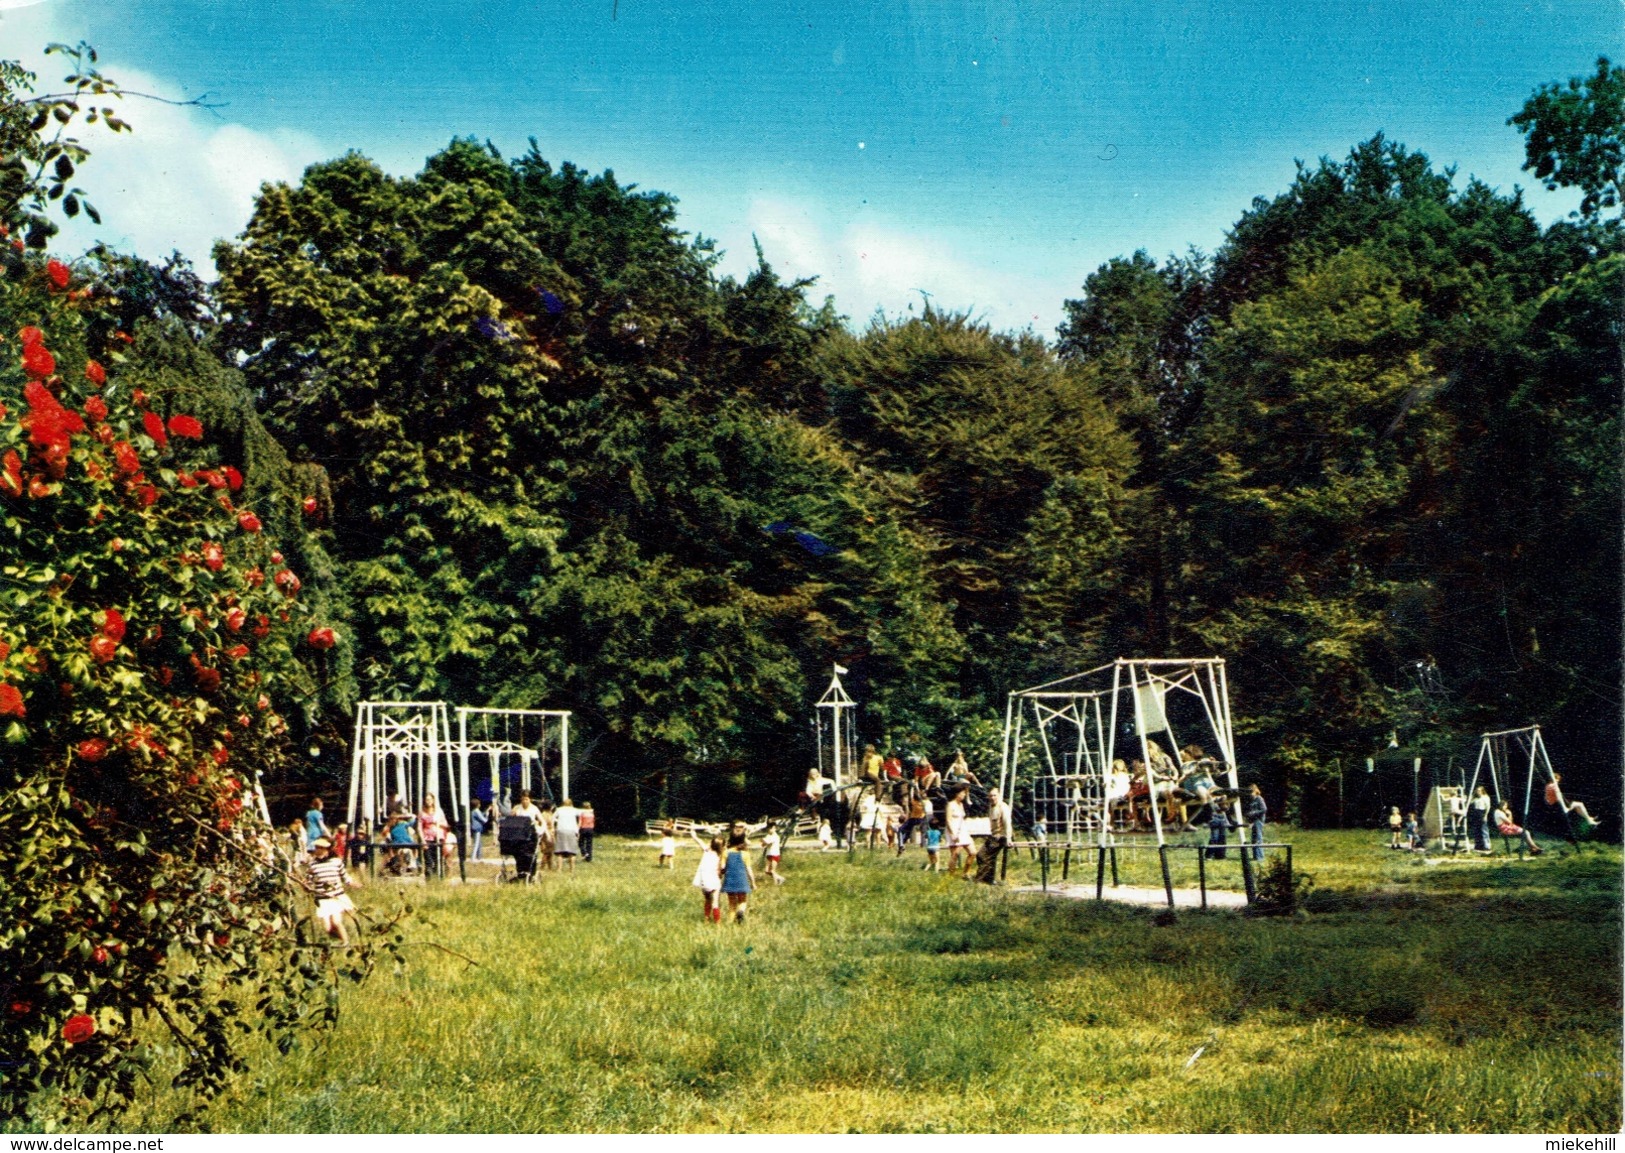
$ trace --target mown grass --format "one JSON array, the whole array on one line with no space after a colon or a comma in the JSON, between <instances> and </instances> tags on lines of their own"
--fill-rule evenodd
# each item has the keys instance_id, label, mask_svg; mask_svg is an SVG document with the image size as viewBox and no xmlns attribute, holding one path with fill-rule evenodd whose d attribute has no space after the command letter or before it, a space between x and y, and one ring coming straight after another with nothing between
<instances>
[{"instance_id":1,"label":"mown grass","mask_svg":"<svg viewBox=\"0 0 1625 1153\"><path fill-rule=\"evenodd\" d=\"M1030 1131L1617 1131L1621 1124L1620 853L1607 849L1534 861L1436 865L1382 850L1371 833L1295 834L1300 868L1316 877L1310 912L1290 919L1181 911L1170 925L1152 910L991 890L917 871L921 855L789 853L789 884L757 894L748 927L703 925L685 851L676 872L657 872L643 843L602 838L597 862L529 889L488 885L404 890L418 910L408 938L438 942L478 961L477 967L418 943L405 976L384 975L345 995L342 1029L283 1058L264 1057L258 1075L202 1115L215 1131ZM165 1131L183 1102L159 1092L120 1126ZM380 883L362 897L378 907L398 899L401 890ZM1034 866L1018 854L1011 882Z\"/></svg>"}]
</instances>

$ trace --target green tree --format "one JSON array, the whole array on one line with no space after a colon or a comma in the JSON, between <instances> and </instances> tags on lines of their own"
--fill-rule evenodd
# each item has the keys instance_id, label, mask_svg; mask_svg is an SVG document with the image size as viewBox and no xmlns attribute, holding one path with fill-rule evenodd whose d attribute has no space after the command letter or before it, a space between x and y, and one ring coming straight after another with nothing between
<instances>
[{"instance_id":1,"label":"green tree","mask_svg":"<svg viewBox=\"0 0 1625 1153\"><path fill-rule=\"evenodd\" d=\"M1508 122L1525 136L1525 167L1550 190L1571 186L1581 191L1580 216L1595 219L1602 210L1619 206L1621 195L1621 173L1625 163L1625 71L1601 56L1594 76L1571 78L1566 85L1544 84Z\"/></svg>"}]
</instances>

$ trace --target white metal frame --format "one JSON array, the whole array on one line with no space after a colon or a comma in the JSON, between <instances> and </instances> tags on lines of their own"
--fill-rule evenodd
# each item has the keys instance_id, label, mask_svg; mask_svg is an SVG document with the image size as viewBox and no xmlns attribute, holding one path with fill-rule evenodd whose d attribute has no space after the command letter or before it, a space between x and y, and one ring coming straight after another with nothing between
<instances>
[{"instance_id":1,"label":"white metal frame","mask_svg":"<svg viewBox=\"0 0 1625 1153\"><path fill-rule=\"evenodd\" d=\"M1115 759L1118 732L1130 709L1141 760L1150 767L1149 739L1165 731L1177 764L1179 744L1163 705L1169 692L1182 692L1199 699L1211 738L1217 744L1232 795L1239 790L1225 663L1221 657L1199 658L1125 658L1045 684L1009 693L1001 752L1000 794L1011 798L1017 789L1024 728L1030 712L1050 781L1075 781L1099 798L1099 811L1084 813L1084 834L1103 847L1112 843L1104 779ZM1148 771L1153 827L1158 845L1166 843L1159 799ZM1050 831L1050 838L1077 843L1077 824L1068 808L1068 828ZM1052 727L1058 722L1071 727L1063 735L1052 739ZM1241 819L1240 799L1235 797L1232 816L1239 826ZM1153 701L1160 717L1147 716Z\"/></svg>"},{"instance_id":2,"label":"white metal frame","mask_svg":"<svg viewBox=\"0 0 1625 1153\"><path fill-rule=\"evenodd\" d=\"M824 713L815 713L815 719L818 767L821 775L825 768L824 750L826 724L829 731L829 746L831 750L830 776L837 789L849 783L848 777L855 777L852 767L856 745L855 715L856 703L848 694L841 680L841 674L847 671L838 664L833 666L832 678L828 687L816 703L816 710L829 710L827 718Z\"/></svg>"},{"instance_id":3,"label":"white metal frame","mask_svg":"<svg viewBox=\"0 0 1625 1153\"><path fill-rule=\"evenodd\" d=\"M393 775L395 788L411 812L416 813L427 796L434 796L449 818L459 826L465 844L471 843L471 800L470 761L484 755L491 768L493 796L499 796L501 757L518 756L522 766L522 787L529 788L532 764L544 773L548 720L558 721L562 798L569 791L569 711L457 707L458 738L452 741L448 708L444 701L364 701L357 704L347 818L353 830L361 817L376 823ZM505 720L539 718L537 747L520 742L490 739L489 722L499 717ZM469 740L470 717L482 720L487 732ZM441 790L442 769L447 789Z\"/></svg>"},{"instance_id":4,"label":"white metal frame","mask_svg":"<svg viewBox=\"0 0 1625 1153\"><path fill-rule=\"evenodd\" d=\"M1557 784L1554 771L1539 725L1482 733L1479 754L1467 792L1469 799L1475 793L1480 773L1487 768L1492 791L1498 803L1503 797L1510 801L1515 799L1500 787L1503 775L1510 789L1513 769L1508 745L1515 742L1520 750L1527 753L1527 769L1521 823L1527 826L1533 795L1533 786L1538 768L1544 767L1546 782ZM1558 799L1566 820L1568 815L1558 784Z\"/></svg>"}]
</instances>

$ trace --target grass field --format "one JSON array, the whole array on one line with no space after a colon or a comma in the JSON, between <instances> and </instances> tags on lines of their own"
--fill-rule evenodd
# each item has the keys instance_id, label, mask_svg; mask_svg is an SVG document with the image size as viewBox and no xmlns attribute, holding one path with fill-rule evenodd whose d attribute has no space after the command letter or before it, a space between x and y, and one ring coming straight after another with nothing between
<instances>
[{"instance_id":1,"label":"grass field","mask_svg":"<svg viewBox=\"0 0 1625 1153\"><path fill-rule=\"evenodd\" d=\"M381 908L405 895L414 905L410 970L347 993L339 1033L261 1065L261 1073L203 1114L215 1131L1514 1131L1617 1132L1621 1126L1621 861L1618 849L1433 865L1382 849L1378 833L1294 833L1299 867L1317 882L1303 915L1279 919L1182 910L1170 925L1154 910L993 890L919 872L922 855L787 853L788 884L758 893L747 927L703 925L690 877L697 855L681 850L676 872L658 872L644 843L601 838L597 862L532 886L369 886L359 899ZM165 1131L182 1102L159 1093L120 1127ZM433 940L477 960L477 967L421 943ZM1133 878L1155 884L1154 854ZM1033 866L1014 855L1012 884Z\"/></svg>"}]
</instances>

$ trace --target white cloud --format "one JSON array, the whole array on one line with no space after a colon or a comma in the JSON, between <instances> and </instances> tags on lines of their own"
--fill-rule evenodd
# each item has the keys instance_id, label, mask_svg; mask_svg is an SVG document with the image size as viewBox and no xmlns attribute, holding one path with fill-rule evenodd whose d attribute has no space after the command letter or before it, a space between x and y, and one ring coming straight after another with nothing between
<instances>
[{"instance_id":1,"label":"white cloud","mask_svg":"<svg viewBox=\"0 0 1625 1153\"><path fill-rule=\"evenodd\" d=\"M208 110L126 98L119 114L134 127L131 133L81 132L93 154L76 180L104 216L101 228L79 222L66 228L56 244L66 249L81 248L99 240L155 260L177 250L192 259L206 275L213 270L208 255L215 240L235 236L246 224L259 188L264 181L297 181L304 167L328 153L314 138L295 132L263 133L223 119ZM161 79L111 67L107 70L128 88L154 92L171 90Z\"/></svg>"},{"instance_id":2,"label":"white cloud","mask_svg":"<svg viewBox=\"0 0 1625 1153\"><path fill-rule=\"evenodd\" d=\"M97 125L76 124L72 131L92 153L74 179L103 216L99 228L83 216L66 223L52 247L63 252L79 251L99 242L152 259L161 259L176 249L194 261L204 275L213 275L210 251L215 240L235 236L246 225L257 190L264 181L297 181L305 166L334 152L308 135L290 131L261 132L226 118L221 112L131 97L115 104L119 117L131 125L132 132L114 134ZM3 24L6 44L33 46L22 62L40 76L42 86L58 79L67 70L64 58L40 55L48 41L74 43L84 35L71 8L52 4L6 13ZM173 80L134 69L104 55L97 66L127 90L166 95L181 91ZM0 0L0 8L17 6L16 0Z\"/></svg>"},{"instance_id":3,"label":"white cloud","mask_svg":"<svg viewBox=\"0 0 1625 1153\"><path fill-rule=\"evenodd\" d=\"M934 308L970 312L1000 328L1046 327L1046 321L1024 308L1024 302L1053 298L1056 289L1039 278L1013 273L955 254L964 247L963 240L941 232L903 227L871 215L843 223L810 202L761 196L752 201L746 217L769 262L783 277L818 276L813 299L832 293L840 310L859 323L866 321L877 308L894 317L920 311L927 294ZM737 258L750 252L733 245L729 256Z\"/></svg>"}]
</instances>

